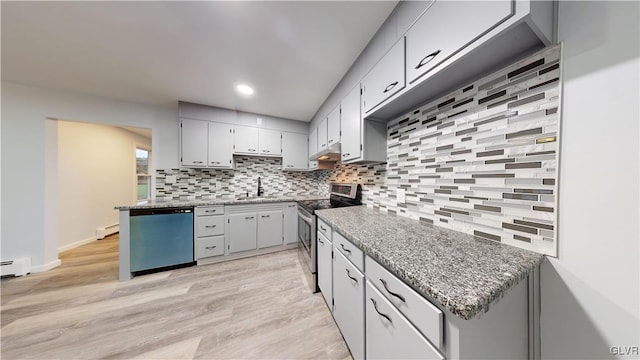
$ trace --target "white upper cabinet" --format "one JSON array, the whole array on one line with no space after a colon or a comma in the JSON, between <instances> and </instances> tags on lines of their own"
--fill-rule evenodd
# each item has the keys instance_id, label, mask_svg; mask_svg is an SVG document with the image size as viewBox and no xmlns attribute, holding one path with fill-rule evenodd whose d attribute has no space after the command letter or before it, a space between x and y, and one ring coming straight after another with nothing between
<instances>
[{"instance_id":1,"label":"white upper cabinet","mask_svg":"<svg viewBox=\"0 0 640 360\"><path fill-rule=\"evenodd\" d=\"M404 70L405 56L405 45L404 38L401 38L364 78L362 82L363 91L362 94L363 106L365 114L387 99L405 87L405 74Z\"/></svg>"},{"instance_id":2,"label":"white upper cabinet","mask_svg":"<svg viewBox=\"0 0 640 360\"><path fill-rule=\"evenodd\" d=\"M342 110L341 119L341 131L342 135L341 139L341 153L342 161L348 161L354 159L359 158L361 154L361 132L362 118L361 120L360 86L358 85L351 90L343 99L341 105Z\"/></svg>"},{"instance_id":3,"label":"white upper cabinet","mask_svg":"<svg viewBox=\"0 0 640 360\"><path fill-rule=\"evenodd\" d=\"M235 126L235 133L234 137L235 141L235 153L242 154L246 154L257 155L258 153L259 129L257 128L245 126Z\"/></svg>"},{"instance_id":4,"label":"white upper cabinet","mask_svg":"<svg viewBox=\"0 0 640 360\"><path fill-rule=\"evenodd\" d=\"M284 132L282 134L282 159L283 170L307 170L309 162L308 152L308 136L303 134Z\"/></svg>"},{"instance_id":5,"label":"white upper cabinet","mask_svg":"<svg viewBox=\"0 0 640 360\"><path fill-rule=\"evenodd\" d=\"M328 145L327 144L327 118L326 118L322 120L318 126L317 134L318 138L318 152L322 151L327 149Z\"/></svg>"},{"instance_id":6,"label":"white upper cabinet","mask_svg":"<svg viewBox=\"0 0 640 360\"><path fill-rule=\"evenodd\" d=\"M185 119L181 119L181 162L182 166L195 167L203 167L207 166L207 150L208 122L204 121Z\"/></svg>"},{"instance_id":7,"label":"white upper cabinet","mask_svg":"<svg viewBox=\"0 0 640 360\"><path fill-rule=\"evenodd\" d=\"M318 128L313 128L309 136L309 156L311 156L319 152L318 143Z\"/></svg>"},{"instance_id":8,"label":"white upper cabinet","mask_svg":"<svg viewBox=\"0 0 640 360\"><path fill-rule=\"evenodd\" d=\"M497 1L436 1L406 34L406 62L407 80L410 84L416 81L435 67L498 24L510 17L513 10L512 0L501 0Z\"/></svg>"},{"instance_id":9,"label":"white upper cabinet","mask_svg":"<svg viewBox=\"0 0 640 360\"><path fill-rule=\"evenodd\" d=\"M276 130L262 129L262 128L258 130L259 136L259 142L258 140L259 148L259 152L261 155L272 156L280 156L282 153L282 133Z\"/></svg>"},{"instance_id":10,"label":"white upper cabinet","mask_svg":"<svg viewBox=\"0 0 640 360\"><path fill-rule=\"evenodd\" d=\"M406 33L409 29L416 21L433 1L433 0L427 1L407 1L402 3L402 6L399 6L395 14L396 19L397 31L398 38Z\"/></svg>"},{"instance_id":11,"label":"white upper cabinet","mask_svg":"<svg viewBox=\"0 0 640 360\"><path fill-rule=\"evenodd\" d=\"M208 125L208 160L207 164L209 167L224 168L233 168L233 148L234 144L233 133L233 126L228 124L210 122Z\"/></svg>"},{"instance_id":12,"label":"white upper cabinet","mask_svg":"<svg viewBox=\"0 0 640 360\"><path fill-rule=\"evenodd\" d=\"M340 121L341 123L340 104L334 108L334 110L329 113L327 120L327 146L331 146L335 144L340 142Z\"/></svg>"}]
</instances>

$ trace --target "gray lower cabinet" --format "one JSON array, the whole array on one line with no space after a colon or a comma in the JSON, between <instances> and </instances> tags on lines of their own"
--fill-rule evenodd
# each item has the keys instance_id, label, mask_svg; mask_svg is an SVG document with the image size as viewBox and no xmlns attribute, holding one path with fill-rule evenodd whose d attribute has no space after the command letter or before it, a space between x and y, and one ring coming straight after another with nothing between
<instances>
[{"instance_id":1,"label":"gray lower cabinet","mask_svg":"<svg viewBox=\"0 0 640 360\"><path fill-rule=\"evenodd\" d=\"M257 249L257 214L254 212L248 212L246 213L230 214L228 217L228 226L229 232L228 236L229 240L228 247L229 254L245 251Z\"/></svg>"},{"instance_id":2,"label":"gray lower cabinet","mask_svg":"<svg viewBox=\"0 0 640 360\"><path fill-rule=\"evenodd\" d=\"M195 226L195 258L200 259L217 256L224 255L225 251L225 225L224 206L215 206L200 206L195 208L195 215L196 213L194 228Z\"/></svg>"},{"instance_id":3,"label":"gray lower cabinet","mask_svg":"<svg viewBox=\"0 0 640 360\"><path fill-rule=\"evenodd\" d=\"M283 244L283 210L276 210L274 211L266 211L257 213L257 241L258 249L281 245Z\"/></svg>"},{"instance_id":4,"label":"gray lower cabinet","mask_svg":"<svg viewBox=\"0 0 640 360\"><path fill-rule=\"evenodd\" d=\"M318 230L317 237L317 282L324 299L330 309L333 309L332 300L333 302L332 257L332 243Z\"/></svg>"},{"instance_id":5,"label":"gray lower cabinet","mask_svg":"<svg viewBox=\"0 0 640 360\"><path fill-rule=\"evenodd\" d=\"M294 244L298 242L298 233L297 228L298 222L297 207L297 203L288 203L284 205L283 231L284 243L286 245L290 244Z\"/></svg>"},{"instance_id":6,"label":"gray lower cabinet","mask_svg":"<svg viewBox=\"0 0 640 360\"><path fill-rule=\"evenodd\" d=\"M200 238L197 239L196 248L196 255L197 259L206 258L208 257L224 255L225 250L224 249L225 239L224 235L219 235L215 236L212 236Z\"/></svg>"},{"instance_id":7,"label":"gray lower cabinet","mask_svg":"<svg viewBox=\"0 0 640 360\"><path fill-rule=\"evenodd\" d=\"M445 359L404 316L367 280L366 289L366 353L368 359L436 359L440 360Z\"/></svg>"},{"instance_id":8,"label":"gray lower cabinet","mask_svg":"<svg viewBox=\"0 0 640 360\"><path fill-rule=\"evenodd\" d=\"M364 276L341 252L336 249L334 243L333 290L333 300L334 304L333 315L336 322L349 348L354 359L365 359L365 353L364 290L365 292Z\"/></svg>"}]
</instances>

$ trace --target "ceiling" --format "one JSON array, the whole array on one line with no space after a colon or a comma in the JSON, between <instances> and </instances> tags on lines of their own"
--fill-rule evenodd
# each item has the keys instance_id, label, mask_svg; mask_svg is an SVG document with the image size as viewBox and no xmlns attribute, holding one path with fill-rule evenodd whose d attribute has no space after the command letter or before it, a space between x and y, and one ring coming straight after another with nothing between
<instances>
[{"instance_id":1,"label":"ceiling","mask_svg":"<svg viewBox=\"0 0 640 360\"><path fill-rule=\"evenodd\" d=\"M396 5L397 1L324 1L256 2L237 1L221 2L13 2L1 1L2 80L41 87L59 89L160 106L175 106L179 100L310 122L314 114ZM255 94L250 97L238 95L234 90L236 83L247 83L255 89Z\"/></svg>"}]
</instances>

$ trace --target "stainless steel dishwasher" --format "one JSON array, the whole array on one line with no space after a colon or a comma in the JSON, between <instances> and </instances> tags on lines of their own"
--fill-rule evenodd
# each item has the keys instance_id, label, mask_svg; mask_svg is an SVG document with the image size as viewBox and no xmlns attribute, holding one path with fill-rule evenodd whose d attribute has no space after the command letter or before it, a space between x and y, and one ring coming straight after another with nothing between
<instances>
[{"instance_id":1,"label":"stainless steel dishwasher","mask_svg":"<svg viewBox=\"0 0 640 360\"><path fill-rule=\"evenodd\" d=\"M142 209L134 209L130 211L130 269L132 273L146 272L151 270L180 265L194 265L193 223L193 207L184 208Z\"/></svg>"}]
</instances>

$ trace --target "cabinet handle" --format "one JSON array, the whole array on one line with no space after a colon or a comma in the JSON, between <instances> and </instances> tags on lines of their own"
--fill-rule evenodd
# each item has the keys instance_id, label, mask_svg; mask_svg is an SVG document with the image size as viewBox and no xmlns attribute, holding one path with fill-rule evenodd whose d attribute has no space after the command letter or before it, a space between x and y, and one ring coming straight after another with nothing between
<instances>
[{"instance_id":1,"label":"cabinet handle","mask_svg":"<svg viewBox=\"0 0 640 360\"><path fill-rule=\"evenodd\" d=\"M322 231L326 231L326 228L325 227L321 225L320 228Z\"/></svg>"},{"instance_id":2,"label":"cabinet handle","mask_svg":"<svg viewBox=\"0 0 640 360\"><path fill-rule=\"evenodd\" d=\"M215 246L211 246L205 247L205 249L210 250L214 249L218 246L213 245Z\"/></svg>"},{"instance_id":3,"label":"cabinet handle","mask_svg":"<svg viewBox=\"0 0 640 360\"><path fill-rule=\"evenodd\" d=\"M208 213L214 213L218 210L212 209L214 210L206 210L203 212Z\"/></svg>"},{"instance_id":4,"label":"cabinet handle","mask_svg":"<svg viewBox=\"0 0 640 360\"><path fill-rule=\"evenodd\" d=\"M271 152L269 151L271 150L262 150L262 152L267 153Z\"/></svg>"},{"instance_id":5,"label":"cabinet handle","mask_svg":"<svg viewBox=\"0 0 640 360\"><path fill-rule=\"evenodd\" d=\"M269 215L261 215L262 218L268 218L271 216Z\"/></svg>"},{"instance_id":6,"label":"cabinet handle","mask_svg":"<svg viewBox=\"0 0 640 360\"><path fill-rule=\"evenodd\" d=\"M397 293L391 291L388 287L387 283L384 279L380 278L379 280L383 285L386 291L391 295L398 298L400 300L405 303L407 303L406 302L405 298L401 295Z\"/></svg>"},{"instance_id":7,"label":"cabinet handle","mask_svg":"<svg viewBox=\"0 0 640 360\"><path fill-rule=\"evenodd\" d=\"M287 165L287 167L291 167L290 168L295 166L291 165Z\"/></svg>"},{"instance_id":8,"label":"cabinet handle","mask_svg":"<svg viewBox=\"0 0 640 360\"><path fill-rule=\"evenodd\" d=\"M434 59L441 51L442 50L438 50L424 57L418 64L415 68L416 70L420 68L428 63Z\"/></svg>"},{"instance_id":9,"label":"cabinet handle","mask_svg":"<svg viewBox=\"0 0 640 360\"><path fill-rule=\"evenodd\" d=\"M328 140L328 143L331 143L335 140L330 139L332 140Z\"/></svg>"},{"instance_id":10,"label":"cabinet handle","mask_svg":"<svg viewBox=\"0 0 640 360\"><path fill-rule=\"evenodd\" d=\"M346 153L341 155L343 156L341 157L346 157L350 155L350 153Z\"/></svg>"},{"instance_id":11,"label":"cabinet handle","mask_svg":"<svg viewBox=\"0 0 640 360\"><path fill-rule=\"evenodd\" d=\"M391 323L393 323L391 318L387 315L383 313L380 312L377 308L377 304L375 300L376 299L370 298L371 301L374 307L374 309L379 315L387 320Z\"/></svg>"},{"instance_id":12,"label":"cabinet handle","mask_svg":"<svg viewBox=\"0 0 640 360\"><path fill-rule=\"evenodd\" d=\"M355 281L356 284L358 284L358 280L350 275L350 273L349 269L345 269L348 277L352 280Z\"/></svg>"},{"instance_id":13,"label":"cabinet handle","mask_svg":"<svg viewBox=\"0 0 640 360\"><path fill-rule=\"evenodd\" d=\"M254 216L247 216L244 218L248 220L249 219L254 219Z\"/></svg>"},{"instance_id":14,"label":"cabinet handle","mask_svg":"<svg viewBox=\"0 0 640 360\"><path fill-rule=\"evenodd\" d=\"M297 205L288 205L288 207L294 207Z\"/></svg>"},{"instance_id":15,"label":"cabinet handle","mask_svg":"<svg viewBox=\"0 0 640 360\"><path fill-rule=\"evenodd\" d=\"M327 144L322 144L321 147L325 147L326 145Z\"/></svg>"},{"instance_id":16,"label":"cabinet handle","mask_svg":"<svg viewBox=\"0 0 640 360\"><path fill-rule=\"evenodd\" d=\"M217 226L215 225L209 225L205 226L205 228L214 228Z\"/></svg>"},{"instance_id":17,"label":"cabinet handle","mask_svg":"<svg viewBox=\"0 0 640 360\"><path fill-rule=\"evenodd\" d=\"M257 149L248 149L248 151L253 152L257 151L255 150Z\"/></svg>"},{"instance_id":18,"label":"cabinet handle","mask_svg":"<svg viewBox=\"0 0 640 360\"><path fill-rule=\"evenodd\" d=\"M323 245L324 245L324 242L319 238L318 237L318 242Z\"/></svg>"},{"instance_id":19,"label":"cabinet handle","mask_svg":"<svg viewBox=\"0 0 640 360\"><path fill-rule=\"evenodd\" d=\"M211 164L220 164L220 162L211 162Z\"/></svg>"},{"instance_id":20,"label":"cabinet handle","mask_svg":"<svg viewBox=\"0 0 640 360\"><path fill-rule=\"evenodd\" d=\"M389 91L395 87L398 83L398 81L396 81L392 83L387 86L383 92L384 93L388 92Z\"/></svg>"},{"instance_id":21,"label":"cabinet handle","mask_svg":"<svg viewBox=\"0 0 640 360\"><path fill-rule=\"evenodd\" d=\"M350 254L351 254L351 250L348 249L343 246L345 245L341 243L341 245L340 243L342 249Z\"/></svg>"},{"instance_id":22,"label":"cabinet handle","mask_svg":"<svg viewBox=\"0 0 640 360\"><path fill-rule=\"evenodd\" d=\"M194 164L201 164L204 162L200 161L193 161Z\"/></svg>"}]
</instances>

